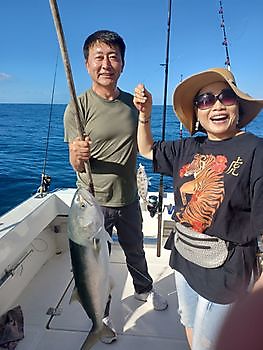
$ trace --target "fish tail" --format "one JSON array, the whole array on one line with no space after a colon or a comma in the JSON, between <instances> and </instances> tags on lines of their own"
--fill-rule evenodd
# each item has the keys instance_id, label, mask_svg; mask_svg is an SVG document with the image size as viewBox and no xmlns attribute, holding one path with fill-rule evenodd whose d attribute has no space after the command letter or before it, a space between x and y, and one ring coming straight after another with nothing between
<instances>
[{"instance_id":1,"label":"fish tail","mask_svg":"<svg viewBox=\"0 0 263 350\"><path fill-rule=\"evenodd\" d=\"M91 330L82 346L80 350L88 350L92 348L97 342L100 338L102 331L103 330L97 331L93 331Z\"/></svg>"}]
</instances>

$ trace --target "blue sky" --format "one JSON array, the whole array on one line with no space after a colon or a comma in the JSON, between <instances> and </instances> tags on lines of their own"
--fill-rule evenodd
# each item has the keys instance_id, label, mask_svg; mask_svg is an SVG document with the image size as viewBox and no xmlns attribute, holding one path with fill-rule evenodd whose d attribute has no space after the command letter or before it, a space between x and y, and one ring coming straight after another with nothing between
<instances>
[{"instance_id":1,"label":"blue sky","mask_svg":"<svg viewBox=\"0 0 263 350\"><path fill-rule=\"evenodd\" d=\"M137 83L143 82L152 93L154 104L163 104L164 69L160 64L165 62L168 0L99 0L95 1L81 0L57 0L71 64L77 94L86 90L91 84L85 68L82 52L82 46L85 39L92 32L101 29L110 29L118 32L125 40L127 48L125 69L119 82L119 88L132 92ZM50 103L58 46L57 38L48 0L1 1L0 42L1 51L0 58L0 103ZM180 80L181 74L185 77L210 67L224 66L225 58L225 49L222 44L223 36L220 26L219 0L172 0L172 8L168 92L168 103L170 104L173 91ZM263 98L263 28L262 24L263 4L262 0L223 0L225 23L229 46L231 67L240 88L258 98ZM63 65L59 51L59 56L54 103L65 103L69 102L69 93Z\"/></svg>"}]
</instances>

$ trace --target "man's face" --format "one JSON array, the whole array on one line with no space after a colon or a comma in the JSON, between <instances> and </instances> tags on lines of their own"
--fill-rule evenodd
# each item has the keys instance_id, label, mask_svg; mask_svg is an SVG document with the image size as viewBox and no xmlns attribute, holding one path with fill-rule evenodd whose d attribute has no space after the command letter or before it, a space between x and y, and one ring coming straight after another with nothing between
<instances>
[{"instance_id":1,"label":"man's face","mask_svg":"<svg viewBox=\"0 0 263 350\"><path fill-rule=\"evenodd\" d=\"M118 47L113 47L109 46L104 43L96 42L89 50L89 54L86 63L86 67L91 78L93 82L93 84L105 87L115 87L123 69L123 63L120 51Z\"/></svg>"}]
</instances>

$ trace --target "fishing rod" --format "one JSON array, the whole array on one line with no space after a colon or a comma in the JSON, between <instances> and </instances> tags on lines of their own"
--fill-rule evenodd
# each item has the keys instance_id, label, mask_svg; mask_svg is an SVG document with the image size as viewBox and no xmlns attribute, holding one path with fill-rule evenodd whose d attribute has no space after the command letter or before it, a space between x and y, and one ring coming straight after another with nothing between
<instances>
[{"instance_id":1,"label":"fishing rod","mask_svg":"<svg viewBox=\"0 0 263 350\"><path fill-rule=\"evenodd\" d=\"M226 57L225 64L226 68L230 71L231 70L230 65L230 59L228 47L228 43L225 26L224 16L224 12L223 7L222 0L219 0L219 13L221 16L221 26L223 33L223 43L222 43L225 47L225 51Z\"/></svg>"},{"instance_id":2,"label":"fishing rod","mask_svg":"<svg viewBox=\"0 0 263 350\"><path fill-rule=\"evenodd\" d=\"M179 136L180 140L182 139L183 135L183 124L180 120ZM180 78L180 83L181 83L183 79L183 75L181 73Z\"/></svg>"},{"instance_id":3,"label":"fishing rod","mask_svg":"<svg viewBox=\"0 0 263 350\"><path fill-rule=\"evenodd\" d=\"M57 53L53 82L51 99L50 108L47 137L46 142L46 144L45 153L41 178L41 184L37 192L39 192L39 197L41 198L45 195L47 194L51 181L51 177L50 176L46 174L46 170L48 151L49 144L51 125L51 119L53 110L54 100L55 87L58 63L58 55Z\"/></svg>"},{"instance_id":4,"label":"fishing rod","mask_svg":"<svg viewBox=\"0 0 263 350\"><path fill-rule=\"evenodd\" d=\"M85 137L84 129L81 120L77 97L74 84L72 72L70 63L64 35L61 21L57 4L56 0L49 0L51 10L54 22L59 43L62 57L66 74L68 84L70 93L73 103L75 110L75 119L78 132L78 135L83 141ZM89 183L89 190L94 196L94 186L92 178L91 170L89 161L85 161L84 164L86 173L88 177Z\"/></svg>"},{"instance_id":5,"label":"fishing rod","mask_svg":"<svg viewBox=\"0 0 263 350\"><path fill-rule=\"evenodd\" d=\"M169 57L170 35L171 12L172 0L168 0L168 11L167 32L167 36L166 55L166 59L165 64L161 64L164 66L165 70L164 94L163 111L162 137L162 141L166 140L165 139L166 114L167 100L167 93L168 79ZM161 173L160 178L159 188L158 207L158 221L157 244L157 257L160 257L161 253L162 233L162 223L163 201L163 176Z\"/></svg>"}]
</instances>

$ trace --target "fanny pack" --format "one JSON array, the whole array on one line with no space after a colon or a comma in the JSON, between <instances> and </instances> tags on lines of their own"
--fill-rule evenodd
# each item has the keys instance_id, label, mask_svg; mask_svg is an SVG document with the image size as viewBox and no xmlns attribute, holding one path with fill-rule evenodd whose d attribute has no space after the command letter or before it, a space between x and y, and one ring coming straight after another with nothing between
<instances>
[{"instance_id":1,"label":"fanny pack","mask_svg":"<svg viewBox=\"0 0 263 350\"><path fill-rule=\"evenodd\" d=\"M190 228L186 227L181 224L177 222L175 225L175 230L174 243L175 247L180 254L186 259L191 262L202 267L209 268L215 268L221 266L225 261L228 255L228 243L225 241L217 237L213 237L202 233L197 232Z\"/></svg>"}]
</instances>

